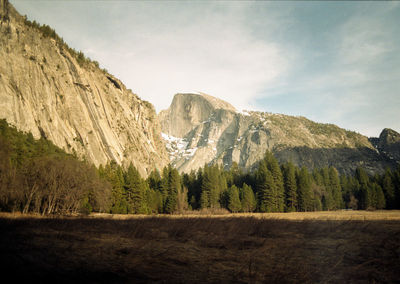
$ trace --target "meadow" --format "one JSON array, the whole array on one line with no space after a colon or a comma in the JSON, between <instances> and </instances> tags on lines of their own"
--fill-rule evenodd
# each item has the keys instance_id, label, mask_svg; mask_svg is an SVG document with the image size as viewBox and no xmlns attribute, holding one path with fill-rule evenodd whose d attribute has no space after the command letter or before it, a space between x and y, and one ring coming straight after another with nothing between
<instances>
[{"instance_id":1,"label":"meadow","mask_svg":"<svg viewBox=\"0 0 400 284\"><path fill-rule=\"evenodd\" d=\"M331 212L205 215L158 215L154 216L97 214L88 216L51 217L0 213L0 265L4 279L9 276L14 282L31 281L68 283L75 282L100 283L329 283L392 283L400 280L400 211L337 211Z\"/></svg>"}]
</instances>

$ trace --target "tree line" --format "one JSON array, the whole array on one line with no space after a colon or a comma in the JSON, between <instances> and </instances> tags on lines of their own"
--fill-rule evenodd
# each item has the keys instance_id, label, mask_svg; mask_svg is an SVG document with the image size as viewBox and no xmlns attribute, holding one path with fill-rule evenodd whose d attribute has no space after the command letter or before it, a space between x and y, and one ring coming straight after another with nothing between
<instances>
[{"instance_id":1,"label":"tree line","mask_svg":"<svg viewBox=\"0 0 400 284\"><path fill-rule=\"evenodd\" d=\"M113 162L97 168L57 147L51 142L43 138L36 140L31 134L18 131L4 120L0 120L0 211L33 212L43 214L54 214L103 212L123 214L140 214L177 213L189 210L226 209L232 212L276 212L313 211L347 209L362 210L385 209L400 209L400 167L394 171L387 169L383 174L371 176L362 168L357 168L354 175L340 175L334 167L310 170L304 167L300 168L290 162L280 165L271 152L267 152L253 171L243 172L235 162L229 170L225 170L219 165L205 165L197 170L189 173L181 174L169 164L161 171L154 169L147 178L141 177L137 169L131 164L126 168Z\"/></svg>"},{"instance_id":2,"label":"tree line","mask_svg":"<svg viewBox=\"0 0 400 284\"><path fill-rule=\"evenodd\" d=\"M205 166L197 171L193 171L189 174L183 174L183 186L188 188L189 207L194 209L211 208L225 208L232 212L265 212L324 211L344 209L364 210L387 209L400 209L400 167L394 171L387 169L383 174L371 176L362 168L357 168L354 175L340 175L334 167L310 170L305 167L300 168L289 162L279 165L272 153L266 152L256 169L249 173L243 173L235 162L228 172L217 165Z\"/></svg>"},{"instance_id":3,"label":"tree line","mask_svg":"<svg viewBox=\"0 0 400 284\"><path fill-rule=\"evenodd\" d=\"M76 59L78 64L82 67L86 66L92 63L98 68L100 68L98 62L87 57L82 51L78 51L70 47L65 43L63 38L58 35L55 30L48 25L44 24L42 25L34 20L32 21L29 20L26 15L23 18L26 26L34 29L41 33L44 38L52 38L57 42L60 47L64 47L70 54L72 56ZM108 73L107 69L102 69L103 73Z\"/></svg>"},{"instance_id":4,"label":"tree line","mask_svg":"<svg viewBox=\"0 0 400 284\"><path fill-rule=\"evenodd\" d=\"M32 212L43 214L60 214L96 211L107 211L109 206L109 183L100 177L96 168L86 162L78 160L76 156L68 154L48 140L42 138L38 140L34 139L31 133L24 133L11 126L3 118L0 122L0 210L12 212L18 211L24 213Z\"/></svg>"}]
</instances>

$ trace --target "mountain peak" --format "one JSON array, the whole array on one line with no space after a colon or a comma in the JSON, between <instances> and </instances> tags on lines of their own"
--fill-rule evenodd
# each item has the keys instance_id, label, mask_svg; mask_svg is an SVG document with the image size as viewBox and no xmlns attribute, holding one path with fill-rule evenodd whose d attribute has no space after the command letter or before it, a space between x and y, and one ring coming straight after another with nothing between
<instances>
[{"instance_id":1,"label":"mountain peak","mask_svg":"<svg viewBox=\"0 0 400 284\"><path fill-rule=\"evenodd\" d=\"M230 104L222 100L206 94L204 93L179 93L174 96L172 103L169 108L160 112L159 116L163 132L171 136L182 138L195 127L207 121L214 112L220 110L236 113L236 109Z\"/></svg>"},{"instance_id":2,"label":"mountain peak","mask_svg":"<svg viewBox=\"0 0 400 284\"><path fill-rule=\"evenodd\" d=\"M397 132L389 128L386 128L382 130L382 131L379 138L382 143L384 140L384 143L389 144L400 142L400 134Z\"/></svg>"},{"instance_id":3,"label":"mountain peak","mask_svg":"<svg viewBox=\"0 0 400 284\"><path fill-rule=\"evenodd\" d=\"M236 112L237 111L235 107L234 107L229 103L223 100L207 94L202 92L197 92L199 93L179 93L174 96L174 99L171 105L174 104L175 97L186 97L185 99L197 101L197 102L203 99L209 103L211 108L215 109L213 110L219 109L223 109Z\"/></svg>"},{"instance_id":4,"label":"mountain peak","mask_svg":"<svg viewBox=\"0 0 400 284\"><path fill-rule=\"evenodd\" d=\"M212 96L204 93L200 93L201 96L203 97L213 105L215 109L223 109L233 111L237 111L235 107L234 107L229 103L223 100Z\"/></svg>"}]
</instances>

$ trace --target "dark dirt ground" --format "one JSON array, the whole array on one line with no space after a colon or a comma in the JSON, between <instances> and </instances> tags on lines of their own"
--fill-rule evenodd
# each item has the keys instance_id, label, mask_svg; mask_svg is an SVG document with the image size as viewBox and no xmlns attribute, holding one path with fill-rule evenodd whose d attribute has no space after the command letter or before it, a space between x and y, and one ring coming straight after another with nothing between
<instances>
[{"instance_id":1,"label":"dark dirt ground","mask_svg":"<svg viewBox=\"0 0 400 284\"><path fill-rule=\"evenodd\" d=\"M152 217L121 220L95 218L14 218L0 217L0 263L2 278L10 276L14 283L25 281L49 283L204 283L400 283L400 221L352 221L308 220L298 221L263 219L250 217L232 218L184 218Z\"/></svg>"}]
</instances>

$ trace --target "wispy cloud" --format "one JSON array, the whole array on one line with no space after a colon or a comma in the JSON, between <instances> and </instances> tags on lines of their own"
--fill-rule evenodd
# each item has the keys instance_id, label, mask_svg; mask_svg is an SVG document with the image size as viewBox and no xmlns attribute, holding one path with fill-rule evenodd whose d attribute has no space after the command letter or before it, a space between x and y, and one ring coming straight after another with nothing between
<instances>
[{"instance_id":1,"label":"wispy cloud","mask_svg":"<svg viewBox=\"0 0 400 284\"><path fill-rule=\"evenodd\" d=\"M286 83L282 86L273 90L273 96L265 95L265 107L269 103L274 107L273 112L282 107L282 113L289 109L292 114L300 114L322 122L331 122L346 128L355 130L370 136L377 136L384 126L400 130L400 114L397 109L400 104L400 81L398 80L400 72L400 40L396 35L399 31L399 11L398 6L384 3L373 3L369 5L360 2L352 9L338 5L339 13L348 13L345 19L327 27L324 33L320 32L307 39L317 46L311 53L303 48L297 49L297 58L292 64ZM280 102L279 97L289 93L296 108L286 107ZM289 49L294 48L289 39ZM296 99L307 102L296 102ZM299 69L293 66L301 66ZM296 17L299 21L303 19Z\"/></svg>"},{"instance_id":2,"label":"wispy cloud","mask_svg":"<svg viewBox=\"0 0 400 284\"><path fill-rule=\"evenodd\" d=\"M151 15L152 25L160 26L160 31L149 30L148 26L141 23L143 17L122 19L132 30L121 34L119 39L112 42L106 41L100 44L88 42L86 52L101 60L129 86L142 97L153 102L158 110L168 107L175 93L180 92L202 91L229 101L238 108L244 108L249 106L249 99L259 93L265 86L278 78L286 70L287 62L282 49L277 43L260 40L250 34L243 20L243 14L246 8L244 4L240 4L241 10L236 6L220 4L206 4L213 7L202 7L200 14L190 6L185 9L168 5L159 14L152 11L152 5L136 7L135 3L128 3L131 9L140 9L136 14L145 15ZM174 20L170 23L167 18L174 10ZM99 46L100 51L92 47Z\"/></svg>"},{"instance_id":3,"label":"wispy cloud","mask_svg":"<svg viewBox=\"0 0 400 284\"><path fill-rule=\"evenodd\" d=\"M167 108L176 92L202 91L226 100L238 108L247 108L305 116L318 121L331 123L369 135L378 135L381 128L390 127L400 131L400 116L398 110L400 103L400 37L400 5L395 2L203 2L71 1L14 1L18 9L43 23L51 24L74 48L82 50L123 81L126 85L143 98L153 103L158 111Z\"/></svg>"}]
</instances>

